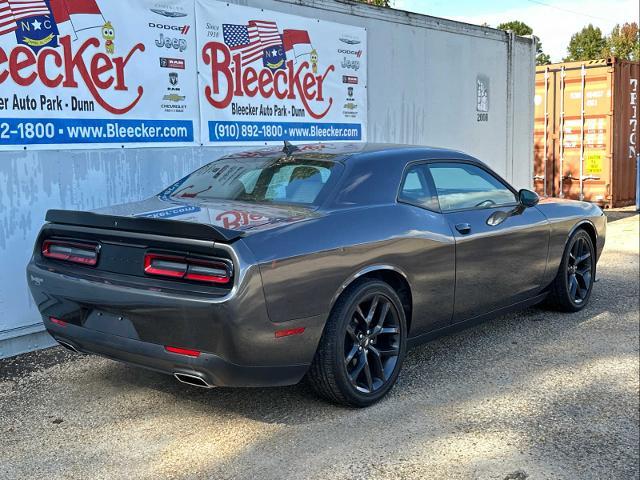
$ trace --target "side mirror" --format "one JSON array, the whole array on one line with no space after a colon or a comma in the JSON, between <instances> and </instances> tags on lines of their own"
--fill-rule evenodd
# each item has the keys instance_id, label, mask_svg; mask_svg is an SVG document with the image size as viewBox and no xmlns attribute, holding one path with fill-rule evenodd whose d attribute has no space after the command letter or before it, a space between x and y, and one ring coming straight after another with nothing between
<instances>
[{"instance_id":1,"label":"side mirror","mask_svg":"<svg viewBox=\"0 0 640 480\"><path fill-rule=\"evenodd\" d=\"M522 206L527 207L525 208L533 207L539 203L540 198L537 193L526 189L519 190L519 200Z\"/></svg>"}]
</instances>

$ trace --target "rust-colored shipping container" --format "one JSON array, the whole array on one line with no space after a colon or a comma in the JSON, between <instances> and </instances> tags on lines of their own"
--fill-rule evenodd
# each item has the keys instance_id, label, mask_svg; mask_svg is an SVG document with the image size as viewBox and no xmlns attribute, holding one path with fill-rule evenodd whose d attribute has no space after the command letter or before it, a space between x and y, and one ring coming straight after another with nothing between
<instances>
[{"instance_id":1,"label":"rust-colored shipping container","mask_svg":"<svg viewBox=\"0 0 640 480\"><path fill-rule=\"evenodd\" d=\"M597 203L604 207L611 208L635 204L636 186L636 158L640 151L638 144L639 136L640 63L610 59L592 61L554 64L536 67L534 154L534 184L537 192L543 195L585 200Z\"/></svg>"}]
</instances>

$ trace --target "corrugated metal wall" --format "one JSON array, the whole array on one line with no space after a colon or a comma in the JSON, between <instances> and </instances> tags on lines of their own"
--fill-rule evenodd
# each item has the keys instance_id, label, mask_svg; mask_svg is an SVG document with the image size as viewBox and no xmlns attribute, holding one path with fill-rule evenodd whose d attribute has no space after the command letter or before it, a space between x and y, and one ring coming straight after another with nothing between
<instances>
[{"instance_id":1,"label":"corrugated metal wall","mask_svg":"<svg viewBox=\"0 0 640 480\"><path fill-rule=\"evenodd\" d=\"M372 141L432 145L463 150L485 161L518 187L530 187L532 175L534 49L533 40L511 36L501 31L430 17L330 0L257 0L229 2L365 27L368 32L368 104L368 139ZM167 148L163 149L142 149L0 152L0 357L48 345L51 341L42 331L38 313L30 298L25 279L24 268L30 256L34 240L48 208L89 209L145 198L204 163L224 153L226 149L206 148ZM478 122L476 107L476 80L479 75L489 80L489 113L487 122Z\"/></svg>"},{"instance_id":2,"label":"corrugated metal wall","mask_svg":"<svg viewBox=\"0 0 640 480\"><path fill-rule=\"evenodd\" d=\"M535 186L540 194L590 201L609 208L626 206L635 204L636 182L636 156L638 152L638 117L640 106L640 63L610 59L563 63L537 67L535 105L535 140L534 144Z\"/></svg>"}]
</instances>

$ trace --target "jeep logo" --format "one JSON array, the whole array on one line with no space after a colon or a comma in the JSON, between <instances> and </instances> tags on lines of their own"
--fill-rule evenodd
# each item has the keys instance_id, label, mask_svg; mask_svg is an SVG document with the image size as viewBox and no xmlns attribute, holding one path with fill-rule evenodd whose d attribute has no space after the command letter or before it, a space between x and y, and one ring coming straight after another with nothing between
<instances>
[{"instance_id":1,"label":"jeep logo","mask_svg":"<svg viewBox=\"0 0 640 480\"><path fill-rule=\"evenodd\" d=\"M160 37L155 42L157 47L164 47L169 49L172 48L177 50L181 52L185 51L187 48L187 44L186 40L178 38L165 37L163 33L160 33Z\"/></svg>"}]
</instances>

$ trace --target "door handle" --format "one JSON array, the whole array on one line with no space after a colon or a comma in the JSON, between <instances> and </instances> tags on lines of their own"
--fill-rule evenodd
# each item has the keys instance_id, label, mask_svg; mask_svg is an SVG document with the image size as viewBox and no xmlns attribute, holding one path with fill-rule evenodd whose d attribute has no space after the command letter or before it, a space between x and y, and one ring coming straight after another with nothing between
<instances>
[{"instance_id":1,"label":"door handle","mask_svg":"<svg viewBox=\"0 0 640 480\"><path fill-rule=\"evenodd\" d=\"M460 223L454 226L459 233L465 235L471 232L471 225L468 223Z\"/></svg>"}]
</instances>

